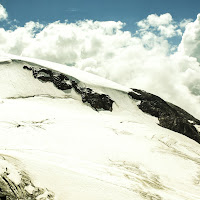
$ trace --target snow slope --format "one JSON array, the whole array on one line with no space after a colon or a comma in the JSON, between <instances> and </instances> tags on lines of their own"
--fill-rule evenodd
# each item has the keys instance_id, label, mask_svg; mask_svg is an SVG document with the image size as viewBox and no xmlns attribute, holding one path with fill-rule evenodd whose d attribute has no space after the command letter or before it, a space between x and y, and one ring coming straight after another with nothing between
<instances>
[{"instance_id":1,"label":"snow slope","mask_svg":"<svg viewBox=\"0 0 200 200\"><path fill-rule=\"evenodd\" d=\"M6 59L2 57L0 67L0 133L1 137L0 146L0 153L18 159L23 165L23 169L28 172L34 184L53 191L59 200L77 200L81 199L88 200L142 200L146 199L163 200L200 200L200 152L198 143L182 135L159 126L157 118L147 115L137 108L138 102L130 98L127 94L130 89L96 76L58 64L34 59L9 55ZM30 71L22 69L24 65L35 67L39 65L68 75L79 81L82 86L91 88L96 92L109 95L114 102L112 112L103 110L98 112L82 102L80 97L75 91L65 92L59 90L50 82L45 83L35 79Z\"/></svg>"}]
</instances>

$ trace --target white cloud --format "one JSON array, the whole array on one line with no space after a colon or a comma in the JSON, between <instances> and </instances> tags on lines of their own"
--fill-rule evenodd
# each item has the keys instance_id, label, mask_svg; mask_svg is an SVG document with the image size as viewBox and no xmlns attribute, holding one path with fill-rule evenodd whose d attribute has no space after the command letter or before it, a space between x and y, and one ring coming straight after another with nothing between
<instances>
[{"instance_id":1,"label":"white cloud","mask_svg":"<svg viewBox=\"0 0 200 200\"><path fill-rule=\"evenodd\" d=\"M159 16L156 14L152 14L148 16L146 21L152 26L156 27L162 25L167 25L171 23L173 19L172 18L171 14L167 13L165 14L163 14Z\"/></svg>"},{"instance_id":2,"label":"white cloud","mask_svg":"<svg viewBox=\"0 0 200 200\"><path fill-rule=\"evenodd\" d=\"M58 21L50 24L44 27L41 24L33 22L26 23L25 27L18 27L13 31L6 31L0 28L0 47L1 51L15 54L39 58L73 66L81 69L104 77L130 87L140 88L158 95L169 101L175 103L189 111L193 114L200 117L200 92L200 83L198 77L200 77L199 64L196 59L189 56L184 53L177 52L170 56L172 47L168 41L168 38L178 35L179 26L168 13L160 16L153 15L137 23L140 28L134 37L129 31L122 31L123 23L111 21L103 22L87 20L74 23L61 23ZM184 36L188 34L187 29L191 26L196 26L188 24ZM200 39L195 40L200 42Z\"/></svg>"},{"instance_id":3,"label":"white cloud","mask_svg":"<svg viewBox=\"0 0 200 200\"><path fill-rule=\"evenodd\" d=\"M187 24L185 31L182 38L181 44L179 46L179 51L185 54L186 55L194 57L200 62L200 14L199 14L194 22L190 23Z\"/></svg>"},{"instance_id":4,"label":"white cloud","mask_svg":"<svg viewBox=\"0 0 200 200\"><path fill-rule=\"evenodd\" d=\"M3 52L8 52L14 54L20 55L22 53L23 49L30 45L34 40L35 32L40 29L42 25L41 25L37 22L27 22L24 27L17 27L14 31L10 30L6 31L2 28L0 28L0 51Z\"/></svg>"},{"instance_id":5,"label":"white cloud","mask_svg":"<svg viewBox=\"0 0 200 200\"><path fill-rule=\"evenodd\" d=\"M161 35L167 37L165 38L170 38L175 36L178 35L182 35L182 33L180 29L177 29L177 26L171 24L167 26L164 26L162 25L158 27L159 32L160 30Z\"/></svg>"},{"instance_id":6,"label":"white cloud","mask_svg":"<svg viewBox=\"0 0 200 200\"><path fill-rule=\"evenodd\" d=\"M181 35L182 33L177 23L175 23L172 17L169 13L167 13L159 16L156 14L152 14L147 17L147 18L142 20L137 23L138 27L142 29L139 31L157 31L159 32L161 36L168 38L169 38L173 37L177 35Z\"/></svg>"},{"instance_id":7,"label":"white cloud","mask_svg":"<svg viewBox=\"0 0 200 200\"><path fill-rule=\"evenodd\" d=\"M8 16L6 9L0 4L0 20L6 20Z\"/></svg>"},{"instance_id":8,"label":"white cloud","mask_svg":"<svg viewBox=\"0 0 200 200\"><path fill-rule=\"evenodd\" d=\"M180 28L185 28L187 25L188 24L194 20L192 19L183 19L180 23Z\"/></svg>"}]
</instances>

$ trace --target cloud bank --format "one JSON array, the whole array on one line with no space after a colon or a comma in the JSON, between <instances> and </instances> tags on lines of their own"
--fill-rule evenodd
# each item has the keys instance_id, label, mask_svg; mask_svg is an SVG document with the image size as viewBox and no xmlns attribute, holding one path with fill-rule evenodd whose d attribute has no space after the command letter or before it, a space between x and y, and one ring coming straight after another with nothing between
<instances>
[{"instance_id":1,"label":"cloud bank","mask_svg":"<svg viewBox=\"0 0 200 200\"><path fill-rule=\"evenodd\" d=\"M45 26L35 22L28 22L22 27L18 27L14 30L8 30L0 29L0 51L3 52L26 56L48 60L64 64L84 70L104 77L129 87L140 88L158 95L165 99L178 105L200 118L200 66L199 68L200 55L198 50L200 47L200 16L198 15L197 19L194 23L189 19L185 19L179 23L174 21L171 14L167 13L160 16L153 14L137 23L138 29L134 35L127 31L122 31L125 24L121 22L109 21L104 22L88 20L71 23L62 23L58 21ZM182 37L181 43L177 49L168 41L173 37Z\"/></svg>"}]
</instances>

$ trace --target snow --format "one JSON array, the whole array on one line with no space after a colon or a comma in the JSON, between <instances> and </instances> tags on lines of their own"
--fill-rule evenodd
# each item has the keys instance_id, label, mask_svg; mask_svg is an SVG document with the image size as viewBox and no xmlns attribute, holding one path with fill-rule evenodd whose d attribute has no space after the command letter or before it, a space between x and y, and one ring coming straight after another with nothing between
<instances>
[{"instance_id":1,"label":"snow","mask_svg":"<svg viewBox=\"0 0 200 200\"><path fill-rule=\"evenodd\" d=\"M0 174L2 177L4 173L6 173L8 178L17 185L18 184L21 182L21 174L20 176L19 172L15 166L10 163L3 157L3 160L1 156L0 163Z\"/></svg>"},{"instance_id":2,"label":"snow","mask_svg":"<svg viewBox=\"0 0 200 200\"><path fill-rule=\"evenodd\" d=\"M198 132L200 132L200 125L194 125Z\"/></svg>"},{"instance_id":3,"label":"snow","mask_svg":"<svg viewBox=\"0 0 200 200\"><path fill-rule=\"evenodd\" d=\"M35 188L33 186L29 185L25 187L25 189L28 193L33 194L33 192Z\"/></svg>"},{"instance_id":4,"label":"snow","mask_svg":"<svg viewBox=\"0 0 200 200\"><path fill-rule=\"evenodd\" d=\"M11 64L7 64L6 67L0 65L0 83L1 98L13 98L22 97L42 95L58 96L63 97L65 96L65 93L55 88L52 83L48 83L44 84L41 82L37 80L32 76L31 72L23 69L23 64L17 63L12 62Z\"/></svg>"},{"instance_id":5,"label":"snow","mask_svg":"<svg viewBox=\"0 0 200 200\"><path fill-rule=\"evenodd\" d=\"M200 200L200 155L199 144L184 136L159 126L157 118L143 113L137 106L137 102L128 97L127 93L129 89L104 79L57 64L33 59L11 56L11 60L24 60L8 64L4 63L0 65L0 96L1 100L0 109L0 132L1 136L0 153L14 157L21 161L25 170L30 174L34 184L53 191L59 200L75 200L79 199L96 200L130 200L134 199L141 200L147 199L164 200ZM97 112L86 105L73 93L67 95L63 92L58 90L50 83L43 83L33 78L30 72L20 68L26 62L31 62L57 70L79 79L85 84L102 93L108 94L115 102L113 112L103 111ZM17 174L10 177L17 182ZM26 189L31 193L32 189L29 185ZM29 98L20 98L25 96ZM0 166L4 166L1 162Z\"/></svg>"},{"instance_id":6,"label":"snow","mask_svg":"<svg viewBox=\"0 0 200 200\"><path fill-rule=\"evenodd\" d=\"M10 58L6 56L1 56L0 59L0 63L11 63L12 62L11 58Z\"/></svg>"},{"instance_id":7,"label":"snow","mask_svg":"<svg viewBox=\"0 0 200 200\"><path fill-rule=\"evenodd\" d=\"M116 89L118 90L128 92L126 91L131 91L130 89L124 86L118 84L109 80L108 80L96 75L88 73L89 72L82 71L76 68L69 67L65 65L60 64L51 62L49 61L41 60L33 58L17 56L13 55L7 55L11 60L16 61L22 61L32 64L30 63L46 67L53 70L58 71L78 79L79 80L92 86L99 86L103 87Z\"/></svg>"},{"instance_id":8,"label":"snow","mask_svg":"<svg viewBox=\"0 0 200 200\"><path fill-rule=\"evenodd\" d=\"M195 123L191 120L188 120L188 122L193 124Z\"/></svg>"}]
</instances>

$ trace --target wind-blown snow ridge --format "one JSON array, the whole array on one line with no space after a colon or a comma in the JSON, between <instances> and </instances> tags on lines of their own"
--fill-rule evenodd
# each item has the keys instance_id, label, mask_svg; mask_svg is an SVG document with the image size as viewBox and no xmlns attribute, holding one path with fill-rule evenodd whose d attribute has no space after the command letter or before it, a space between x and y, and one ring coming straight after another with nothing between
<instances>
[{"instance_id":1,"label":"wind-blown snow ridge","mask_svg":"<svg viewBox=\"0 0 200 200\"><path fill-rule=\"evenodd\" d=\"M80 70L76 68L69 67L65 65L52 62L38 59L26 57L24 57L13 55L8 55L7 59L9 59L15 61L24 61L29 63L36 64L41 66L46 67L53 70L58 71L73 77L89 85L105 87L123 91L126 92L130 91L130 89L126 87L109 80L106 79L96 75Z\"/></svg>"}]
</instances>

